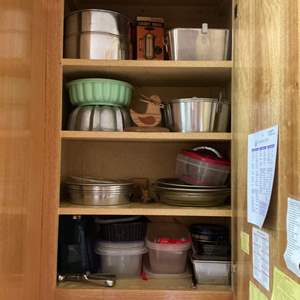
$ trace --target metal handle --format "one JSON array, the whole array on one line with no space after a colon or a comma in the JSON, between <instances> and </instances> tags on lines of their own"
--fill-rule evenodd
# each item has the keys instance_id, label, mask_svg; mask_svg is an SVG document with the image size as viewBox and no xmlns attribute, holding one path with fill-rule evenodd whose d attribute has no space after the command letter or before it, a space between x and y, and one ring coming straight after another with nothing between
<instances>
[{"instance_id":1,"label":"metal handle","mask_svg":"<svg viewBox=\"0 0 300 300\"><path fill-rule=\"evenodd\" d=\"M57 278L59 283L60 282L70 281L73 282L79 282L95 284L95 285L107 287L112 287L115 285L116 281L116 276L112 274L63 274L65 275L59 274Z\"/></svg>"},{"instance_id":2,"label":"metal handle","mask_svg":"<svg viewBox=\"0 0 300 300\"><path fill-rule=\"evenodd\" d=\"M210 151L216 155L219 159L222 159L223 157L217 150L211 147L203 146L199 146L201 147L196 147L191 150L195 151L204 150Z\"/></svg>"},{"instance_id":3,"label":"metal handle","mask_svg":"<svg viewBox=\"0 0 300 300\"><path fill-rule=\"evenodd\" d=\"M164 104L163 107L165 123L166 127L172 130L174 124L173 117L172 113L171 106L170 104Z\"/></svg>"},{"instance_id":4,"label":"metal handle","mask_svg":"<svg viewBox=\"0 0 300 300\"><path fill-rule=\"evenodd\" d=\"M217 106L216 112L219 113L222 111L222 104L223 94L221 89L219 92L219 94Z\"/></svg>"},{"instance_id":5,"label":"metal handle","mask_svg":"<svg viewBox=\"0 0 300 300\"><path fill-rule=\"evenodd\" d=\"M208 34L208 24L207 23L203 23L202 26L202 33L204 34Z\"/></svg>"}]
</instances>

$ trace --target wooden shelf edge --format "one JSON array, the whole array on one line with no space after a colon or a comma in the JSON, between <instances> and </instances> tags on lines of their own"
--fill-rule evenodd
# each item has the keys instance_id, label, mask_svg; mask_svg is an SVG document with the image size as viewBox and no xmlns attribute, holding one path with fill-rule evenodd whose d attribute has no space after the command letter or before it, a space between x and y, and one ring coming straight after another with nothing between
<instances>
[{"instance_id":1,"label":"wooden shelf edge","mask_svg":"<svg viewBox=\"0 0 300 300\"><path fill-rule=\"evenodd\" d=\"M169 206L158 203L143 204L141 203L134 203L127 205L123 207L108 207L82 206L69 203L70 202L62 202L58 210L58 215L136 215L159 216L191 216L198 217L196 216L211 217L232 217L232 211L230 206L212 207L207 208L195 207L191 207Z\"/></svg>"},{"instance_id":2,"label":"wooden shelf edge","mask_svg":"<svg viewBox=\"0 0 300 300\"><path fill-rule=\"evenodd\" d=\"M111 141L144 141L161 142L184 141L230 141L232 138L232 134L227 132L223 133L215 132L188 133L172 132L167 133L163 132L158 133L150 132L146 133L142 132L113 132L75 131L61 131L61 138L64 140L88 140Z\"/></svg>"},{"instance_id":3,"label":"wooden shelf edge","mask_svg":"<svg viewBox=\"0 0 300 300\"><path fill-rule=\"evenodd\" d=\"M189 60L181 61L162 60L158 61L134 60L103 60L81 59L70 59L64 58L60 61L63 67L103 67L101 66L110 67L120 67L120 68L124 67L145 68L145 67L150 68L212 68L217 68L232 69L233 62L228 60L226 61L187 61Z\"/></svg>"},{"instance_id":4,"label":"wooden shelf edge","mask_svg":"<svg viewBox=\"0 0 300 300\"><path fill-rule=\"evenodd\" d=\"M82 289L56 288L55 295L55 300L70 300L68 299L77 300L110 300L118 298L124 300L141 300L141 296L143 300L153 300L154 297L157 300L169 299L192 300L233 300L233 293L231 288L226 289L222 290L214 289L207 289L203 290L199 289L181 290L164 290L148 289L150 290L142 289L111 289L107 288L103 289Z\"/></svg>"}]
</instances>

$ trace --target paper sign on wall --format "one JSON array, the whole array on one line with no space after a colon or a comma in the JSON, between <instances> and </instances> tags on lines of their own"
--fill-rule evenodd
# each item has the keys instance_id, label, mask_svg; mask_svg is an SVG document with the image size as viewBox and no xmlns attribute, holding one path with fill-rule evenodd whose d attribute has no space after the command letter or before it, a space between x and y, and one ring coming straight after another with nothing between
<instances>
[{"instance_id":1,"label":"paper sign on wall","mask_svg":"<svg viewBox=\"0 0 300 300\"><path fill-rule=\"evenodd\" d=\"M272 300L299 300L300 298L300 285L285 274L275 267L274 269L273 276L273 287Z\"/></svg>"},{"instance_id":2,"label":"paper sign on wall","mask_svg":"<svg viewBox=\"0 0 300 300\"><path fill-rule=\"evenodd\" d=\"M258 227L262 228L264 222L268 211L272 192L276 164L278 133L278 125L275 126L249 135L248 138L248 160L247 183L247 214L248 222L258 226Z\"/></svg>"},{"instance_id":3,"label":"paper sign on wall","mask_svg":"<svg viewBox=\"0 0 300 300\"><path fill-rule=\"evenodd\" d=\"M253 227L252 236L252 260L253 272L253 276L265 289L269 290L269 234L257 228Z\"/></svg>"},{"instance_id":4,"label":"paper sign on wall","mask_svg":"<svg viewBox=\"0 0 300 300\"><path fill-rule=\"evenodd\" d=\"M286 222L287 230L287 245L286 250L284 254L284 258L288 269L294 273L300 278L300 202L294 199L288 198L288 204Z\"/></svg>"},{"instance_id":5,"label":"paper sign on wall","mask_svg":"<svg viewBox=\"0 0 300 300\"><path fill-rule=\"evenodd\" d=\"M241 250L247 254L249 255L250 251L249 253L249 234L245 233L247 232L241 231L240 234L240 240Z\"/></svg>"},{"instance_id":6,"label":"paper sign on wall","mask_svg":"<svg viewBox=\"0 0 300 300\"><path fill-rule=\"evenodd\" d=\"M268 300L268 299L250 280L249 283L249 300Z\"/></svg>"}]
</instances>

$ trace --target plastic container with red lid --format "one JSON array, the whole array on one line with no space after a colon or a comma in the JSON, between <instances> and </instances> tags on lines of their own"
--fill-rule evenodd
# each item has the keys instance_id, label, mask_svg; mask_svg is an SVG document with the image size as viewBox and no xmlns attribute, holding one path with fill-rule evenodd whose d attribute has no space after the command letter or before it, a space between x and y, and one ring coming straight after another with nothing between
<instances>
[{"instance_id":1,"label":"plastic container with red lid","mask_svg":"<svg viewBox=\"0 0 300 300\"><path fill-rule=\"evenodd\" d=\"M219 152L213 148L209 147L201 146L203 147L198 147L191 150L185 150L178 154L176 164L176 173L177 177L188 184L208 186L218 186L225 185L228 179L230 172L230 161L223 159Z\"/></svg>"},{"instance_id":2,"label":"plastic container with red lid","mask_svg":"<svg viewBox=\"0 0 300 300\"><path fill-rule=\"evenodd\" d=\"M150 223L148 226L146 241L146 246L148 249L149 261L152 272L159 274L180 274L186 271L187 257L188 251L191 247L191 237L189 231L184 225L172 223Z\"/></svg>"}]
</instances>

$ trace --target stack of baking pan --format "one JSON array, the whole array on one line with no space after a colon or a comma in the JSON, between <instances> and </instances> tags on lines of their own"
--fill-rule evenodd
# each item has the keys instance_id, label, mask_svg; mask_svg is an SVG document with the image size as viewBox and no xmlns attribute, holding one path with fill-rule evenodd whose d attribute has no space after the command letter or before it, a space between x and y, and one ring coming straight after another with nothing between
<instances>
[{"instance_id":1,"label":"stack of baking pan","mask_svg":"<svg viewBox=\"0 0 300 300\"><path fill-rule=\"evenodd\" d=\"M223 186L208 186L190 185L183 182L175 178L161 178L156 181L155 186L155 190L160 202L170 205L182 206L199 207L205 207L223 205L226 201L230 195L230 188Z\"/></svg>"},{"instance_id":2,"label":"stack of baking pan","mask_svg":"<svg viewBox=\"0 0 300 300\"><path fill-rule=\"evenodd\" d=\"M115 205L120 205L129 203L132 195L132 190L133 184L130 182L122 180L111 180L92 178L72 177L68 177L64 182L68 195L70 202L75 204L86 205L104 206Z\"/></svg>"}]
</instances>

